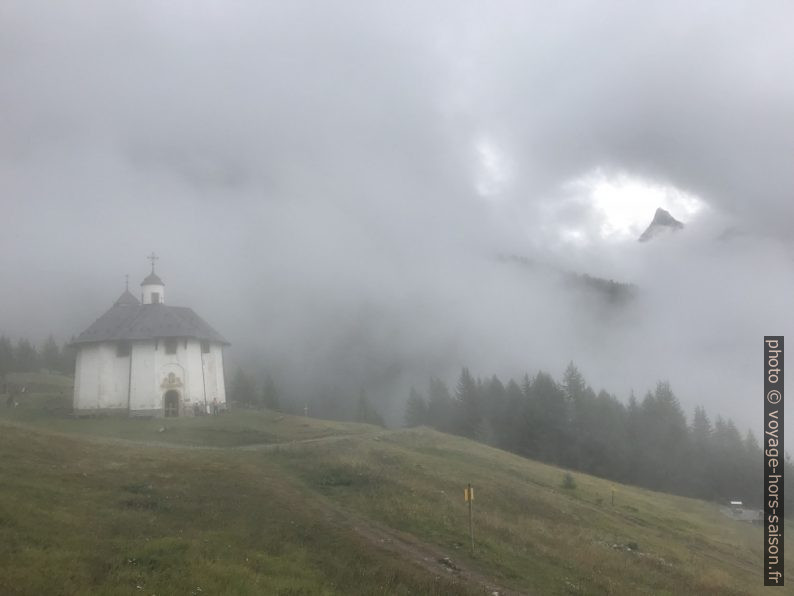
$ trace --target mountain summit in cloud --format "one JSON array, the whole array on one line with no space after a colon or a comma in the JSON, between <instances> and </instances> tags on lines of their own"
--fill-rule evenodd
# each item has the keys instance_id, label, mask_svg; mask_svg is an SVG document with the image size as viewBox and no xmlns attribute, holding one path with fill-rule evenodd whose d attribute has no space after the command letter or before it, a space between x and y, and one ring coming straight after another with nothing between
<instances>
[{"instance_id":1,"label":"mountain summit in cloud","mask_svg":"<svg viewBox=\"0 0 794 596\"><path fill-rule=\"evenodd\" d=\"M648 227L639 238L639 242L645 242L657 236L661 233L666 233L684 228L684 224L676 219L666 210L661 208L657 208L653 219Z\"/></svg>"}]
</instances>

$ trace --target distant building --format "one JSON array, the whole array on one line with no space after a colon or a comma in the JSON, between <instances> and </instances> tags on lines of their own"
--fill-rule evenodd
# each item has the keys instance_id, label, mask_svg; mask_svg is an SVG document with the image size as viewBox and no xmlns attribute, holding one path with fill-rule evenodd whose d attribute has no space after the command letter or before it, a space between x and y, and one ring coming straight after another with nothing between
<instances>
[{"instance_id":1,"label":"distant building","mask_svg":"<svg viewBox=\"0 0 794 596\"><path fill-rule=\"evenodd\" d=\"M152 254L152 272L142 281L140 302L127 288L109 310L73 341L76 352L76 363L73 407L76 413L116 412L136 416L187 416L211 411L214 406L224 407L226 403L223 364L223 347L230 344L190 308L165 305L164 282L155 273L154 262L157 257Z\"/></svg>"},{"instance_id":2,"label":"distant building","mask_svg":"<svg viewBox=\"0 0 794 596\"><path fill-rule=\"evenodd\" d=\"M737 521L742 521L754 523L761 523L763 520L763 511L761 510L745 508L743 502L739 500L731 500L728 506L720 507L720 511L724 515Z\"/></svg>"}]
</instances>

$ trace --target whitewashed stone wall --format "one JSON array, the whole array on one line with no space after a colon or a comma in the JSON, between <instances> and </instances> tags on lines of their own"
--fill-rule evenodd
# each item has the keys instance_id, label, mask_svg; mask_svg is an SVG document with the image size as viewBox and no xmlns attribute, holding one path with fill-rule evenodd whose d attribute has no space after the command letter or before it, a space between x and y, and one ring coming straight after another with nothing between
<instances>
[{"instance_id":1,"label":"whitewashed stone wall","mask_svg":"<svg viewBox=\"0 0 794 596\"><path fill-rule=\"evenodd\" d=\"M202 353L200 341L193 339L176 339L176 354L166 354L166 341L161 339L131 342L130 356L117 356L117 343L108 342L80 345L77 356L75 382L74 409L85 411L108 410L128 410L133 414L162 416L164 412L164 395L169 389L179 393L179 416L194 415L195 404L205 412L215 399L221 405L226 403L223 369L222 344L210 343L209 353Z\"/></svg>"}]
</instances>

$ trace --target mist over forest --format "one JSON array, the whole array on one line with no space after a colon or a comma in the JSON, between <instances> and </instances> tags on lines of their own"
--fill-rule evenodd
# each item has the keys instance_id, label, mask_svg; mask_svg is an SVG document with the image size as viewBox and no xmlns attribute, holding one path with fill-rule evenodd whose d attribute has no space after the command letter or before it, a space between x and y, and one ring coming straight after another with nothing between
<instances>
[{"instance_id":1,"label":"mist over forest","mask_svg":"<svg viewBox=\"0 0 794 596\"><path fill-rule=\"evenodd\" d=\"M538 3L334 4L42 2L7 2L0 12L0 201L4 224L0 237L0 335L42 345L51 333L60 345L81 332L114 303L128 273L133 293L149 269L144 256L155 250L169 305L190 306L233 343L227 351L227 377L241 367L263 384L266 375L297 403L326 395L367 396L390 424L401 424L410 387L425 387L432 376L453 384L464 366L476 376L510 379L546 370L557 379L572 361L595 390L606 389L624 403L667 381L689 417L697 406L735 421L740 430L761 428L762 336L791 332L792 246L794 87L785 61L794 49L787 29L794 15L787 3L692 3L635 4L584 2L575 10ZM685 226L641 244L638 239L661 206Z\"/></svg>"}]
</instances>

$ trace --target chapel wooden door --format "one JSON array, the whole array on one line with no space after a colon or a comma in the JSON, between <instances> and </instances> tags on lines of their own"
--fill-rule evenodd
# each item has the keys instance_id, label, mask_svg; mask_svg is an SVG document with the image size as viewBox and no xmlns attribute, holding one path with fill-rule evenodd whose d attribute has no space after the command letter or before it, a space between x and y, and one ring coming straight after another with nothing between
<instances>
[{"instance_id":1,"label":"chapel wooden door","mask_svg":"<svg viewBox=\"0 0 794 596\"><path fill-rule=\"evenodd\" d=\"M177 417L179 414L179 395L177 391L171 390L166 392L164 399L164 417Z\"/></svg>"}]
</instances>

